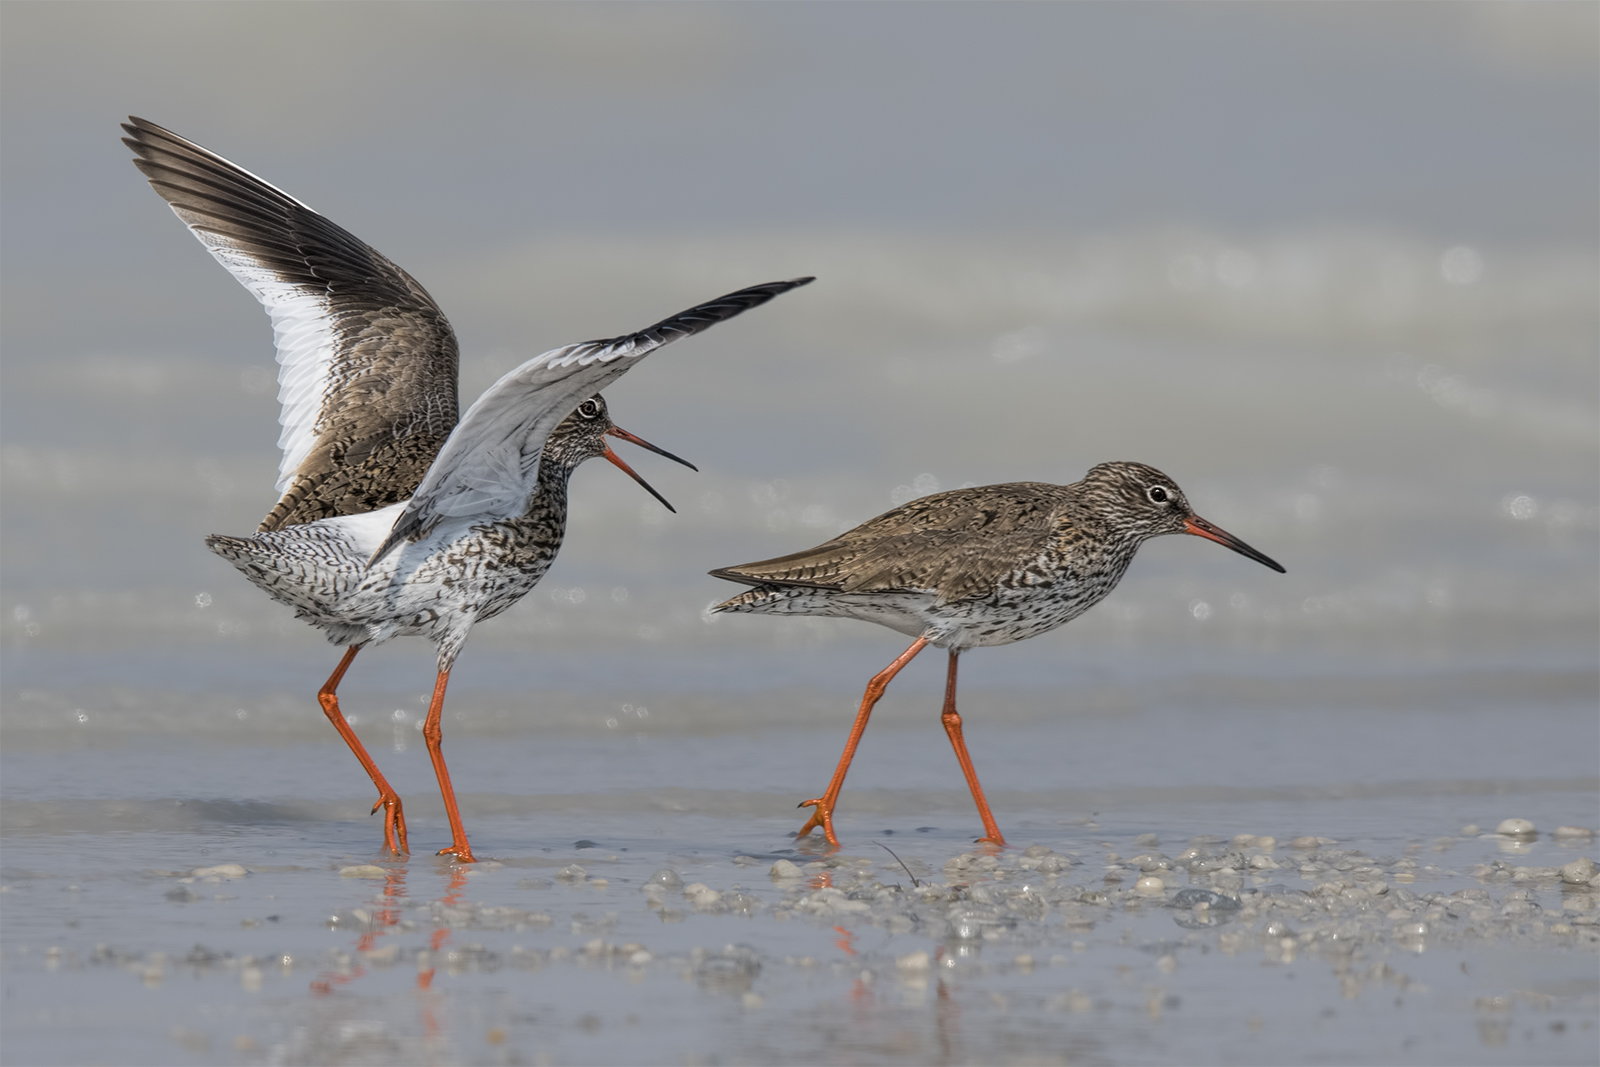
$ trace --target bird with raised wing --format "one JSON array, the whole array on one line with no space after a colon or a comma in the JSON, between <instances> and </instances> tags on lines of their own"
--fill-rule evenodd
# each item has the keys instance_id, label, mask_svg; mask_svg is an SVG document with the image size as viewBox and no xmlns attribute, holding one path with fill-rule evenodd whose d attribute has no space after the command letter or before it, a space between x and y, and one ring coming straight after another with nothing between
<instances>
[{"instance_id":1,"label":"bird with raised wing","mask_svg":"<svg viewBox=\"0 0 1600 1067\"><path fill-rule=\"evenodd\" d=\"M839 764L823 796L801 803L815 809L797 837L820 827L830 845L838 846L833 814L847 772L872 711L891 679L929 644L949 651L942 721L985 828L984 842L1005 845L965 745L955 700L959 654L976 647L1006 644L1043 634L1084 613L1111 593L1144 541L1171 533L1205 537L1282 573L1281 565L1195 514L1173 479L1141 463L1115 462L1097 465L1075 484L1013 483L959 489L912 500L819 546L782 557L710 571L711 575L754 587L714 607L712 611L853 618L875 623L916 638L909 648L869 682Z\"/></svg>"},{"instance_id":2,"label":"bird with raised wing","mask_svg":"<svg viewBox=\"0 0 1600 1067\"><path fill-rule=\"evenodd\" d=\"M438 675L423 732L449 817L453 844L440 852L473 861L441 749L442 706L449 672L472 626L505 610L539 581L559 548L565 527L567 478L583 460L604 456L662 499L605 444L608 435L683 461L614 426L598 392L649 353L742 313L813 279L803 278L749 287L681 312L633 334L559 347L527 361L492 384L457 423L457 341L447 320L427 292L401 268L309 207L235 164L153 123L132 117L123 127L137 167L206 248L265 306L272 320L280 372L279 500L253 536L208 538L209 547L347 651L319 693L321 707L373 780L385 817L385 845L398 855L409 851L403 806L340 712L336 689L359 649L403 634L429 637L438 648Z\"/></svg>"}]
</instances>

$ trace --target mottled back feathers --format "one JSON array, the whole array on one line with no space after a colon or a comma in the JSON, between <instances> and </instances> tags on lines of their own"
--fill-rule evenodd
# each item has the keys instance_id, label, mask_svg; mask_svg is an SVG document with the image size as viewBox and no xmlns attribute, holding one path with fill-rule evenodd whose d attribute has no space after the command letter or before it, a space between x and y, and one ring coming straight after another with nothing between
<instances>
[{"instance_id":1,"label":"mottled back feathers","mask_svg":"<svg viewBox=\"0 0 1600 1067\"><path fill-rule=\"evenodd\" d=\"M987 594L1005 577L1048 550L1068 500L1068 488L1044 483L1016 483L953 490L925 497L893 509L817 547L786 556L712 571L714 576L752 585L806 587L854 593L936 591L944 601Z\"/></svg>"}]
</instances>

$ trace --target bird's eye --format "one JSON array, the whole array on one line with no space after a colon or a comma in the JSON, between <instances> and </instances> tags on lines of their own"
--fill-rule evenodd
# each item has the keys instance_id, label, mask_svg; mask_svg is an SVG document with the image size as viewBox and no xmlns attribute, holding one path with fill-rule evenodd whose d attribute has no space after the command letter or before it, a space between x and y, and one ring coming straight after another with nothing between
<instances>
[{"instance_id":1,"label":"bird's eye","mask_svg":"<svg viewBox=\"0 0 1600 1067\"><path fill-rule=\"evenodd\" d=\"M578 415L585 419L594 419L598 417L600 413L600 409L598 404L594 399L589 399L580 404L576 410Z\"/></svg>"},{"instance_id":2,"label":"bird's eye","mask_svg":"<svg viewBox=\"0 0 1600 1067\"><path fill-rule=\"evenodd\" d=\"M1147 495L1150 500L1155 503L1164 503L1169 501L1170 497L1169 491L1164 487L1158 485L1150 487L1147 491Z\"/></svg>"}]
</instances>

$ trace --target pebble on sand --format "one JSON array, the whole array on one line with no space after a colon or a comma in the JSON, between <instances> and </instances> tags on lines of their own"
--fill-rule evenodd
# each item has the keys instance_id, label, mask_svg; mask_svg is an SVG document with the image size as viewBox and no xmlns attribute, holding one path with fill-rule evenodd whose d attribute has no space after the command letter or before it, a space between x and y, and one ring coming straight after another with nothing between
<instances>
[{"instance_id":1,"label":"pebble on sand","mask_svg":"<svg viewBox=\"0 0 1600 1067\"><path fill-rule=\"evenodd\" d=\"M777 881L798 879L802 877L804 873L800 867L788 860L780 859L771 866L769 874L772 880Z\"/></svg>"},{"instance_id":2,"label":"pebble on sand","mask_svg":"<svg viewBox=\"0 0 1600 1067\"><path fill-rule=\"evenodd\" d=\"M191 877L198 878L232 879L246 877L249 872L244 866L234 863L228 863L207 867L195 868L191 873Z\"/></svg>"},{"instance_id":3,"label":"pebble on sand","mask_svg":"<svg viewBox=\"0 0 1600 1067\"><path fill-rule=\"evenodd\" d=\"M683 895L689 902L697 907L708 907L716 904L721 900L722 894L706 885L698 882L686 886L683 891Z\"/></svg>"},{"instance_id":4,"label":"pebble on sand","mask_svg":"<svg viewBox=\"0 0 1600 1067\"><path fill-rule=\"evenodd\" d=\"M1519 818L1507 818L1498 825L1495 832L1504 836L1521 838L1532 837L1538 833L1535 826L1530 820Z\"/></svg>"},{"instance_id":5,"label":"pebble on sand","mask_svg":"<svg viewBox=\"0 0 1600 1067\"><path fill-rule=\"evenodd\" d=\"M1313 849L1338 844L1336 839L1311 835L1302 835L1289 840L1289 847L1296 849Z\"/></svg>"},{"instance_id":6,"label":"pebble on sand","mask_svg":"<svg viewBox=\"0 0 1600 1067\"><path fill-rule=\"evenodd\" d=\"M1596 875L1596 863L1590 858L1584 857L1572 861L1560 867L1559 871L1562 882L1574 885L1587 885Z\"/></svg>"},{"instance_id":7,"label":"pebble on sand","mask_svg":"<svg viewBox=\"0 0 1600 1067\"><path fill-rule=\"evenodd\" d=\"M378 878L385 877L387 873L382 867L369 864L347 866L340 869L338 874L342 878Z\"/></svg>"},{"instance_id":8,"label":"pebble on sand","mask_svg":"<svg viewBox=\"0 0 1600 1067\"><path fill-rule=\"evenodd\" d=\"M1135 891L1141 895L1154 896L1164 896L1166 885L1160 876L1152 875L1147 875L1138 879L1134 887Z\"/></svg>"}]
</instances>

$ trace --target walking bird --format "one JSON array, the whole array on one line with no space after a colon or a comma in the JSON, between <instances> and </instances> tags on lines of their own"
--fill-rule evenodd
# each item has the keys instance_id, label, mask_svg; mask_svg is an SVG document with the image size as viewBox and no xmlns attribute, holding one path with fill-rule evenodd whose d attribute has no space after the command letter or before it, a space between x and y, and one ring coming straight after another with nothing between
<instances>
[{"instance_id":1,"label":"walking bird","mask_svg":"<svg viewBox=\"0 0 1600 1067\"><path fill-rule=\"evenodd\" d=\"M1097 465L1075 484L1013 483L958 489L910 501L814 548L773 559L713 570L711 575L753 587L716 606L713 611L854 618L883 625L916 639L910 647L870 681L836 772L823 796L801 803L815 809L797 836L820 827L831 845L838 846L832 816L844 779L873 708L892 678L929 644L949 651L942 721L980 815L988 842L1005 845L966 748L955 698L959 654L972 648L1006 644L1042 634L1076 618L1110 594L1145 540L1167 534L1191 534L1212 540L1282 573L1281 565L1195 514L1173 480L1153 467L1128 461Z\"/></svg>"}]
</instances>

